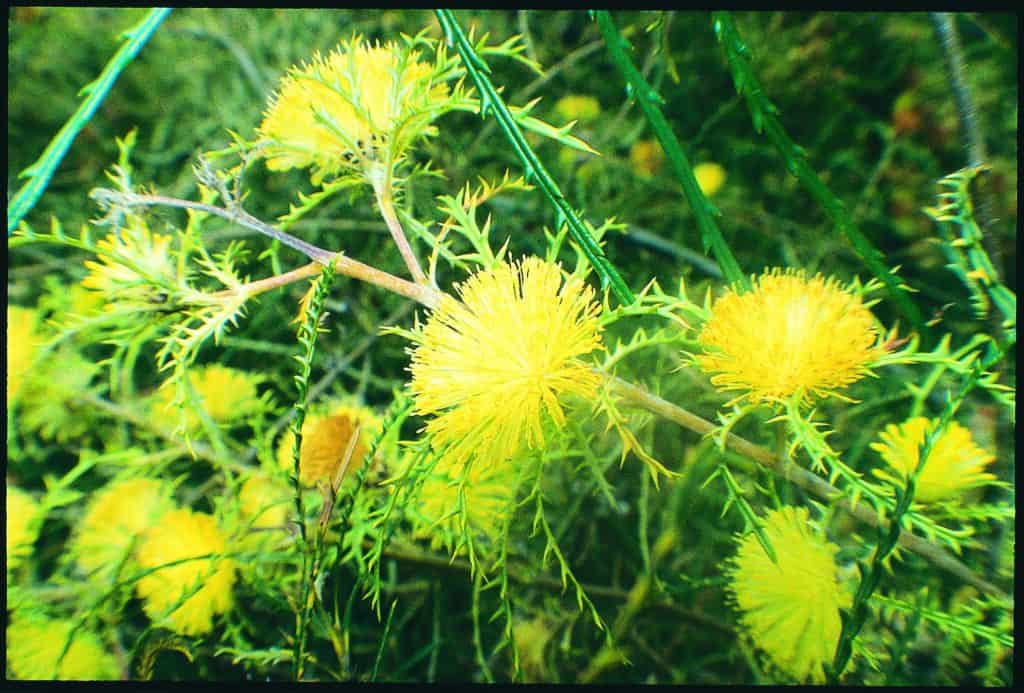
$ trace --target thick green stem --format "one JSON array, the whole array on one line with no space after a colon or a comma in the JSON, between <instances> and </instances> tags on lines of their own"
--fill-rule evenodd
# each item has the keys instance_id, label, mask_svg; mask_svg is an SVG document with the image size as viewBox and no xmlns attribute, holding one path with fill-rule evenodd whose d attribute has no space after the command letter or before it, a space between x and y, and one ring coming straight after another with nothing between
<instances>
[{"instance_id":1,"label":"thick green stem","mask_svg":"<svg viewBox=\"0 0 1024 693\"><path fill-rule=\"evenodd\" d=\"M627 52L629 45L621 35L607 11L596 11L595 17L605 42L610 57L626 81L628 91L640 106L669 161L686 198L695 215L705 253L709 248L714 255L726 279L731 283L749 287L749 279L745 276L713 218L718 213L702 192L691 167L676 136L672 131L659 106L664 101L647 82L630 58Z\"/></svg>"},{"instance_id":2,"label":"thick green stem","mask_svg":"<svg viewBox=\"0 0 1024 693\"><path fill-rule=\"evenodd\" d=\"M555 208L558 214L557 226L565 223L574 241L578 244L598 275L604 287L609 287L618 300L625 304L633 304L635 297L615 268L608 260L577 214L569 205L561 191L542 164L524 137L518 125L488 76L490 69L478 55L450 10L436 10L435 13L450 45L454 46L462 58L467 73L480 94L481 114L485 117L489 114L493 115L524 167L526 180L535 180L539 187Z\"/></svg>"},{"instance_id":3,"label":"thick green stem","mask_svg":"<svg viewBox=\"0 0 1024 693\"><path fill-rule=\"evenodd\" d=\"M88 96L48 145L38 160L22 172L18 177L29 177L28 181L8 203L7 216L7 232L9 237L21 220L32 208L44 192L55 170L67 152L77 135L88 123L113 86L120 73L136 56L146 42L171 10L170 8L153 8L139 25L125 32L126 41L105 67L97 79L84 87L81 91Z\"/></svg>"}]
</instances>

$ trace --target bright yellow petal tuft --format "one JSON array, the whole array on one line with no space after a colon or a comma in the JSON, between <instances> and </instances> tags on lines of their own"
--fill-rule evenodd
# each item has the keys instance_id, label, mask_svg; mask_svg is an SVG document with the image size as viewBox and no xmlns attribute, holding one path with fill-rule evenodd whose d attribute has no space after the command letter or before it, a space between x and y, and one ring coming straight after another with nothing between
<instances>
[{"instance_id":1,"label":"bright yellow petal tuft","mask_svg":"<svg viewBox=\"0 0 1024 693\"><path fill-rule=\"evenodd\" d=\"M84 261L89 272L81 282L81 286L105 295L108 307L118 303L123 305L135 302L150 305L153 299L151 283L177 284L178 280L177 265L171 253L171 236L152 232L142 218L128 215L125 226L95 243L99 251L95 259Z\"/></svg>"},{"instance_id":2,"label":"bright yellow petal tuft","mask_svg":"<svg viewBox=\"0 0 1024 693\"><path fill-rule=\"evenodd\" d=\"M559 399L568 393L593 398L601 379L580 357L601 347L599 307L593 300L593 290L575 278L563 282L560 267L537 258L528 258L516 264L505 264L476 274L457 287L462 302L447 295L423 327L422 341L412 353L411 384L417 415L432 415L426 427L436 449L448 447L444 456L459 464L474 454L492 464L506 460L526 448L543 444L542 414L546 414L558 426L564 425L565 415Z\"/></svg>"},{"instance_id":3,"label":"bright yellow petal tuft","mask_svg":"<svg viewBox=\"0 0 1024 693\"><path fill-rule=\"evenodd\" d=\"M239 507L242 515L247 521L251 521L254 528L280 528L287 520L292 500L285 486L266 473L259 472L251 475L243 484L239 492Z\"/></svg>"},{"instance_id":4,"label":"bright yellow petal tuft","mask_svg":"<svg viewBox=\"0 0 1024 693\"><path fill-rule=\"evenodd\" d=\"M462 542L462 521L459 512L459 487L465 466L448 458L441 458L424 481L419 496L419 503L414 512L414 537L430 538L434 550L443 547L454 554L460 553L456 549ZM501 529L507 518L517 490L515 470L508 464L490 465L475 463L469 468L462 491L467 523L474 540L484 539L493 546L498 540Z\"/></svg>"},{"instance_id":5,"label":"bright yellow petal tuft","mask_svg":"<svg viewBox=\"0 0 1024 693\"><path fill-rule=\"evenodd\" d=\"M982 485L996 477L983 471L995 459L994 455L976 444L969 430L954 421L949 423L929 453L923 472L918 478L914 499L923 503L927 503L954 498L964 490ZM871 443L871 448L879 452L895 475L877 468L874 475L903 487L906 479L918 466L920 449L927 431L933 430L938 421L921 417L915 417L899 425L889 424L879 437L879 442Z\"/></svg>"},{"instance_id":6,"label":"bright yellow petal tuft","mask_svg":"<svg viewBox=\"0 0 1024 693\"><path fill-rule=\"evenodd\" d=\"M775 269L756 279L752 290L741 294L731 289L713 304L710 316L698 338L705 352L696 359L715 386L724 391L743 390L738 400L746 398L753 402L780 402L796 395L806 404L830 395L870 373L869 364L882 354L878 331L871 313L858 296L819 274L808 280L802 272L781 272Z\"/></svg>"},{"instance_id":7,"label":"bright yellow petal tuft","mask_svg":"<svg viewBox=\"0 0 1024 693\"><path fill-rule=\"evenodd\" d=\"M7 311L7 401L9 405L14 398L28 373L36 352L36 348L42 340L35 330L38 315L36 310L8 304Z\"/></svg>"},{"instance_id":8,"label":"bright yellow petal tuft","mask_svg":"<svg viewBox=\"0 0 1024 693\"><path fill-rule=\"evenodd\" d=\"M168 490L160 482L150 479L132 479L113 483L94 495L88 505L84 516L76 530L71 549L79 565L89 573L97 573L102 580L116 568L137 537L147 531L171 505Z\"/></svg>"},{"instance_id":9,"label":"bright yellow petal tuft","mask_svg":"<svg viewBox=\"0 0 1024 693\"><path fill-rule=\"evenodd\" d=\"M263 142L262 153L270 170L316 167L319 177L362 162L394 160L401 156L401 149L417 136L431 133L430 116L449 95L445 83L433 84L433 66L418 62L416 52L405 54L397 44L371 45L358 37L344 43L325 57L316 55L311 63L293 68L282 80L266 111L259 133Z\"/></svg>"},{"instance_id":10,"label":"bright yellow petal tuft","mask_svg":"<svg viewBox=\"0 0 1024 693\"><path fill-rule=\"evenodd\" d=\"M216 364L193 367L187 376L200 405L215 423L226 423L237 421L258 410L260 405L257 388L259 378L248 372ZM170 407L175 398L175 388L166 386L158 390L153 411L157 417L166 417L168 413L174 411ZM201 429L201 420L198 414L187 407L184 413L185 426L190 432Z\"/></svg>"},{"instance_id":11,"label":"bright yellow petal tuft","mask_svg":"<svg viewBox=\"0 0 1024 693\"><path fill-rule=\"evenodd\" d=\"M144 601L144 609L151 619L158 620L175 632L186 635L201 635L212 630L214 616L225 612L232 606L232 589L236 578L234 561L225 558L217 559L183 560L225 551L226 541L211 515L183 509L176 509L164 514L159 523L146 533L136 552L137 562L142 569L159 568L140 579L137 584L138 593ZM198 586L198 590L170 614L165 614L185 595ZM171 566L159 567L176 561L184 561Z\"/></svg>"},{"instance_id":12,"label":"bright yellow petal tuft","mask_svg":"<svg viewBox=\"0 0 1024 693\"><path fill-rule=\"evenodd\" d=\"M764 531L778 559L774 564L753 533L740 539L737 555L729 562L727 569L730 596L740 614L740 621L757 647L764 651L778 668L798 682L822 683L825 677L824 665L832 661L841 630L840 609L849 606L851 599L838 582L834 556L838 549L811 528L806 508L785 507L768 513L764 521Z\"/></svg>"},{"instance_id":13,"label":"bright yellow petal tuft","mask_svg":"<svg viewBox=\"0 0 1024 693\"><path fill-rule=\"evenodd\" d=\"M345 477L359 468L383 425L381 417L369 407L346 401L342 401L329 406L326 414L309 413L302 426L303 439L300 454L300 482L310 487L320 481L331 483L344 458L349 443L357 425L359 426L359 438L355 445L349 465L345 472ZM282 436L278 445L277 460L280 469L291 472L293 467L293 451L294 437L291 431L286 431Z\"/></svg>"},{"instance_id":14,"label":"bright yellow petal tuft","mask_svg":"<svg viewBox=\"0 0 1024 693\"><path fill-rule=\"evenodd\" d=\"M25 680L76 680L80 681L111 680L119 678L119 668L108 647L104 646L95 634L81 628L76 631L70 646L58 665L58 660L73 626L71 622L21 617L16 616L7 627L7 659L10 677Z\"/></svg>"},{"instance_id":15,"label":"bright yellow petal tuft","mask_svg":"<svg viewBox=\"0 0 1024 693\"><path fill-rule=\"evenodd\" d=\"M7 541L6 546L7 570L11 571L29 555L38 533L40 505L29 494L12 484L8 483L6 489L6 531Z\"/></svg>"}]
</instances>

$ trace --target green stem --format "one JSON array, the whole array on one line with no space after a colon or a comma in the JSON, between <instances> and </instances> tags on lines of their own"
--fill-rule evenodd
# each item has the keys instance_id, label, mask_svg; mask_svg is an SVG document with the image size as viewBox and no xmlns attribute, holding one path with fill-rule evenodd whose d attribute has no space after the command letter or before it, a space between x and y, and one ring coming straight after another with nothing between
<instances>
[{"instance_id":1,"label":"green stem","mask_svg":"<svg viewBox=\"0 0 1024 693\"><path fill-rule=\"evenodd\" d=\"M544 167L526 140L515 120L488 76L490 69L478 55L450 10L434 10L448 42L453 45L461 56L468 75L480 93L481 115L485 117L490 113L496 120L525 168L526 181L533 179L555 208L558 216L556 226L566 224L570 234L582 250L600 278L603 287L609 288L619 301L625 304L633 304L635 297L576 213L569 205L561 191Z\"/></svg>"},{"instance_id":2,"label":"green stem","mask_svg":"<svg viewBox=\"0 0 1024 693\"><path fill-rule=\"evenodd\" d=\"M847 239L864 264L885 286L897 308L921 334L926 343L929 332L918 309L896 277L886 265L880 252L857 227L843 202L833 194L809 165L804 151L791 140L779 121L776 108L763 92L749 61L749 51L743 41L729 12L712 12L716 36L724 48L732 73L737 92L745 98L756 131L765 134L782 157L787 169L807 190Z\"/></svg>"},{"instance_id":3,"label":"green stem","mask_svg":"<svg viewBox=\"0 0 1024 693\"><path fill-rule=\"evenodd\" d=\"M428 282L410 245L396 213L390 181L374 181L373 188L380 212L415 283L419 285L424 285Z\"/></svg>"},{"instance_id":4,"label":"green stem","mask_svg":"<svg viewBox=\"0 0 1024 693\"><path fill-rule=\"evenodd\" d=\"M878 514L864 503L854 504L839 490L817 475L786 460L778 458L768 449L752 443L733 433L728 433L725 439L726 447L761 464L811 494L845 511L866 524L877 527L881 524ZM617 394L627 401L669 421L702 435L711 434L720 428L713 423L651 393L645 389L614 376L612 382ZM907 530L902 530L898 540L902 547L921 556L937 567L950 573L988 594L1004 596L1003 590L974 573L970 568L933 543ZM987 360L981 369L988 368Z\"/></svg>"},{"instance_id":5,"label":"green stem","mask_svg":"<svg viewBox=\"0 0 1024 693\"><path fill-rule=\"evenodd\" d=\"M293 680L301 680L304 672L305 647L313 598L315 598L313 581L321 547L319 533L311 556L302 495L301 466L302 430L307 410L310 375L315 354L320 322L323 315L324 301L335 277L334 264L329 262L324 266L319 278L304 321L299 327L297 338L304 351L297 359L299 363L299 372L295 378L298 391L294 408L296 415L292 423L293 443L292 447L294 500L297 517L302 555L300 599L297 606L293 669Z\"/></svg>"},{"instance_id":6,"label":"green stem","mask_svg":"<svg viewBox=\"0 0 1024 693\"><path fill-rule=\"evenodd\" d=\"M45 190L56 168L64 157L77 135L90 120L112 87L120 73L137 55L142 47L171 10L170 8L153 8L141 23L122 34L127 40L107 64L97 79L84 87L81 92L88 96L51 141L38 160L19 174L19 178L28 177L29 179L8 204L7 215L8 236L10 236L21 220L34 206Z\"/></svg>"},{"instance_id":7,"label":"green stem","mask_svg":"<svg viewBox=\"0 0 1024 693\"><path fill-rule=\"evenodd\" d=\"M919 458L915 468L906 480L905 489L896 488L897 505L886 528L879 524L878 542L869 567L858 586L852 606L848 612L842 612L842 628L833 662L827 673L830 686L836 684L849 662L852 653L853 643L867 619L869 600L877 588L886 569L884 563L900 541L902 520L910 508L915 492L918 479L923 472L931 452L967 395L974 388L985 369L999 360L1003 354L997 350L984 359L979 359L956 395L949 401L935 426L925 432L924 439L919 449Z\"/></svg>"},{"instance_id":8,"label":"green stem","mask_svg":"<svg viewBox=\"0 0 1024 693\"><path fill-rule=\"evenodd\" d=\"M648 83L629 57L627 51L629 44L621 35L607 11L596 11L595 17L605 42L609 54L617 68L626 80L628 93L635 98L663 149L683 190L684 195L695 215L705 253L710 248L728 282L749 288L749 279L744 275L713 218L719 213L702 192L691 167L677 138L672 131L659 106L664 100Z\"/></svg>"}]
</instances>

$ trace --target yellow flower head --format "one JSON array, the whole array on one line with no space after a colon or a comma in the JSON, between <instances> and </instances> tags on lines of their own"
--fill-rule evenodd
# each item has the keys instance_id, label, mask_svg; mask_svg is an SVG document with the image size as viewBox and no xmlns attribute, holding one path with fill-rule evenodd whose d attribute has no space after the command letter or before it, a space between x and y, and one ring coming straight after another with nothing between
<instances>
[{"instance_id":1,"label":"yellow flower head","mask_svg":"<svg viewBox=\"0 0 1024 693\"><path fill-rule=\"evenodd\" d=\"M97 242L97 260L88 260L84 263L89 272L81 282L82 287L100 292L106 296L109 306L115 304L135 304L150 305L157 299L155 285L176 285L178 281L177 264L170 251L171 236L152 232L141 217L130 215L126 217L127 224L116 233L112 233Z\"/></svg>"},{"instance_id":2,"label":"yellow flower head","mask_svg":"<svg viewBox=\"0 0 1024 693\"><path fill-rule=\"evenodd\" d=\"M144 609L151 619L165 619L160 622L175 632L185 635L201 635L211 630L213 616L227 611L232 606L232 589L236 578L234 562L226 558L214 559L184 560L225 551L226 540L211 515L184 509L175 509L164 514L158 524L146 532L136 552L139 567L145 569L158 568L140 579L137 584L138 593L144 601ZM189 597L168 615L167 611L180 601L183 596L192 593ZM184 561L171 566L159 567L177 561Z\"/></svg>"},{"instance_id":3,"label":"yellow flower head","mask_svg":"<svg viewBox=\"0 0 1024 693\"><path fill-rule=\"evenodd\" d=\"M710 197L720 190L726 179L726 173L723 167L716 163L710 162L698 164L693 170L696 179L701 190L705 196Z\"/></svg>"},{"instance_id":4,"label":"yellow flower head","mask_svg":"<svg viewBox=\"0 0 1024 693\"><path fill-rule=\"evenodd\" d=\"M918 477L914 499L926 503L954 498L964 490L982 485L996 477L992 474L982 471L996 459L994 455L976 444L969 430L955 422L950 421L930 451L922 474ZM889 424L879 437L879 441L870 446L879 453L895 474L876 468L875 476L904 487L906 479L914 472L920 459L919 454L926 432L934 429L938 422L924 417L914 417L900 425Z\"/></svg>"},{"instance_id":5,"label":"yellow flower head","mask_svg":"<svg viewBox=\"0 0 1024 693\"><path fill-rule=\"evenodd\" d=\"M601 108L597 99L591 96L585 95L571 94L562 97L555 103L554 110L561 118L586 123L596 119L600 114Z\"/></svg>"},{"instance_id":6,"label":"yellow flower head","mask_svg":"<svg viewBox=\"0 0 1024 693\"><path fill-rule=\"evenodd\" d=\"M304 420L300 453L300 482L311 487L319 482L332 483L335 475L343 462L352 436L359 425L359 438L355 444L343 478L347 477L360 467L374 440L381 430L383 422L380 416L370 408L353 402L341 402L330 407L325 414L310 413ZM278 445L277 460L280 469L291 472L293 468L293 454L294 436L290 430L283 434Z\"/></svg>"},{"instance_id":7,"label":"yellow flower head","mask_svg":"<svg viewBox=\"0 0 1024 693\"><path fill-rule=\"evenodd\" d=\"M632 167L639 175L645 178L651 177L659 172L664 162L664 154L658 142L654 140L638 140L630 147L629 160Z\"/></svg>"},{"instance_id":8,"label":"yellow flower head","mask_svg":"<svg viewBox=\"0 0 1024 693\"><path fill-rule=\"evenodd\" d=\"M430 124L447 102L448 90L445 83L434 83L433 65L418 62L416 52L403 49L393 42L371 45L358 36L339 46L325 57L317 54L311 63L295 67L283 78L266 111L259 131L268 168L275 171L313 167L315 181L347 167L365 169L372 165L396 161L416 138L435 133Z\"/></svg>"},{"instance_id":9,"label":"yellow flower head","mask_svg":"<svg viewBox=\"0 0 1024 693\"><path fill-rule=\"evenodd\" d=\"M740 614L740 621L757 647L761 649L781 671L801 683L809 679L816 684L824 681L824 665L831 662L837 646L841 628L840 609L849 606L851 599L838 582L834 556L838 549L810 528L807 508L785 507L768 513L764 521L764 531L778 559L774 564L753 532L740 539L737 555L729 562L727 569L730 597Z\"/></svg>"},{"instance_id":10,"label":"yellow flower head","mask_svg":"<svg viewBox=\"0 0 1024 693\"><path fill-rule=\"evenodd\" d=\"M419 502L414 512L414 536L430 538L433 549L445 548L452 553L462 542L462 518L459 514L459 486L466 466L446 457L439 460L423 483L419 497ZM516 493L516 471L506 464L486 465L479 461L470 466L462 491L466 522L474 539L484 539L494 545L510 510L510 505Z\"/></svg>"},{"instance_id":11,"label":"yellow flower head","mask_svg":"<svg viewBox=\"0 0 1024 693\"><path fill-rule=\"evenodd\" d=\"M274 528L283 526L288 518L291 500L288 490L284 485L265 472L258 472L251 475L243 484L239 492L239 508L244 519L254 528Z\"/></svg>"},{"instance_id":12,"label":"yellow flower head","mask_svg":"<svg viewBox=\"0 0 1024 693\"><path fill-rule=\"evenodd\" d=\"M753 402L780 402L797 395L802 403L810 403L816 398L839 394L837 390L858 380L870 372L869 364L883 353L872 314L859 297L831 280L817 275L808 280L802 272L781 272L776 269L760 275L751 291L741 294L732 289L716 301L698 339L705 352L696 359L704 370L712 374L711 381L719 389L744 391L737 399L747 398Z\"/></svg>"},{"instance_id":13,"label":"yellow flower head","mask_svg":"<svg viewBox=\"0 0 1024 693\"><path fill-rule=\"evenodd\" d=\"M6 523L7 541L6 548L7 570L11 571L26 557L31 554L33 545L37 536L40 522L40 506L30 495L12 484L8 483L6 490Z\"/></svg>"},{"instance_id":14,"label":"yellow flower head","mask_svg":"<svg viewBox=\"0 0 1024 693\"><path fill-rule=\"evenodd\" d=\"M133 542L156 523L163 512L169 509L171 504L167 487L154 480L141 478L115 482L95 494L88 504L83 518L77 528L71 547L78 563L87 573L96 573L103 579L116 569Z\"/></svg>"},{"instance_id":15,"label":"yellow flower head","mask_svg":"<svg viewBox=\"0 0 1024 693\"><path fill-rule=\"evenodd\" d=\"M544 682L550 680L550 669L546 661L545 652L554 634L554 624L542 613L529 620L520 620L515 622L513 626L514 641L519 656L520 664L528 682Z\"/></svg>"},{"instance_id":16,"label":"yellow flower head","mask_svg":"<svg viewBox=\"0 0 1024 693\"><path fill-rule=\"evenodd\" d=\"M211 364L192 368L187 377L200 404L214 422L225 423L239 420L258 409L260 405L257 388L260 378L244 371L216 364ZM159 390L154 412L158 416L166 416L170 404L175 400L175 387L164 387ZM184 408L184 417L186 428L192 432L201 428L201 420L198 414L188 408Z\"/></svg>"},{"instance_id":17,"label":"yellow flower head","mask_svg":"<svg viewBox=\"0 0 1024 693\"><path fill-rule=\"evenodd\" d=\"M9 304L7 308L7 401L9 405L19 390L25 378L29 373L29 369L35 356L36 348L42 340L35 330L38 318L37 310Z\"/></svg>"},{"instance_id":18,"label":"yellow flower head","mask_svg":"<svg viewBox=\"0 0 1024 693\"><path fill-rule=\"evenodd\" d=\"M58 665L58 660L73 626L70 621L60 621L29 617L16 616L7 627L7 649L8 672L11 677L24 680L113 680L119 678L119 668L109 648L105 646L95 634L81 628L76 631L70 646Z\"/></svg>"},{"instance_id":19,"label":"yellow flower head","mask_svg":"<svg viewBox=\"0 0 1024 693\"><path fill-rule=\"evenodd\" d=\"M593 301L594 291L577 278L563 281L559 266L533 257L477 273L457 287L462 302L446 295L423 327L422 339L411 355L411 385L417 415L434 415L425 428L438 450L451 444L444 455L459 463L475 453L491 465L512 457L526 445L533 448L543 443L542 416L544 412L560 427L566 420L559 398L569 393L592 398L601 379L580 357L601 347L599 305Z\"/></svg>"}]
</instances>

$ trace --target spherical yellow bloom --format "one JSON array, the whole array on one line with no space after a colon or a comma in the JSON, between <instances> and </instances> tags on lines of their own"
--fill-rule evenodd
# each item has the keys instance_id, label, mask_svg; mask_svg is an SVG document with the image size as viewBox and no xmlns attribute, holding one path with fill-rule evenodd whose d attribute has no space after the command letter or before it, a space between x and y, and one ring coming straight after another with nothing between
<instances>
[{"instance_id":1,"label":"spherical yellow bloom","mask_svg":"<svg viewBox=\"0 0 1024 693\"><path fill-rule=\"evenodd\" d=\"M32 553L32 547L38 534L40 506L30 495L12 484L8 484L6 490L6 522L7 542L6 547L7 571L13 570L25 557Z\"/></svg>"},{"instance_id":2,"label":"spherical yellow bloom","mask_svg":"<svg viewBox=\"0 0 1024 693\"><path fill-rule=\"evenodd\" d=\"M422 340L412 353L411 386L417 415L433 415L426 428L437 450L448 446L445 456L457 464L475 454L490 465L514 456L525 445L533 448L543 443L542 415L545 411L558 427L565 424L565 414L558 398L570 393L589 398L595 394L601 377L579 358L601 347L599 305L593 301L594 291L577 278L563 282L559 266L532 257L515 264L502 264L493 269L479 272L457 287L462 303L446 295L423 327Z\"/></svg>"},{"instance_id":3,"label":"spherical yellow bloom","mask_svg":"<svg viewBox=\"0 0 1024 693\"><path fill-rule=\"evenodd\" d=\"M564 120L575 120L584 123L594 120L600 115L601 109L600 104L596 98L586 95L571 94L562 97L555 103L554 110Z\"/></svg>"},{"instance_id":4,"label":"spherical yellow bloom","mask_svg":"<svg viewBox=\"0 0 1024 693\"><path fill-rule=\"evenodd\" d=\"M995 459L994 455L978 446L972 438L970 431L956 422L950 421L930 451L922 474L918 477L914 500L926 503L953 498L964 490L982 485L996 477L983 471ZM903 487L906 479L914 472L920 459L919 454L926 432L934 429L938 422L924 417L915 417L899 425L891 424L880 434L878 442L872 444L871 448L879 452L895 474L879 469L874 471L876 476Z\"/></svg>"},{"instance_id":5,"label":"spherical yellow bloom","mask_svg":"<svg viewBox=\"0 0 1024 693\"><path fill-rule=\"evenodd\" d=\"M435 132L429 124L447 100L448 90L444 83L433 83L432 65L418 62L416 53L403 51L397 44L371 45L356 36L324 57L317 54L311 63L293 68L282 80L266 111L259 129L268 168L274 170L314 167L317 180L346 167L398 159L414 139Z\"/></svg>"},{"instance_id":6,"label":"spherical yellow bloom","mask_svg":"<svg viewBox=\"0 0 1024 693\"><path fill-rule=\"evenodd\" d=\"M114 482L93 496L75 533L71 548L79 565L89 573L95 573L101 579L105 579L117 567L136 538L153 526L171 505L168 490L158 481L143 478Z\"/></svg>"},{"instance_id":7,"label":"spherical yellow bloom","mask_svg":"<svg viewBox=\"0 0 1024 693\"><path fill-rule=\"evenodd\" d=\"M240 420L257 409L260 405L257 389L259 378L247 372L217 364L194 367L188 374L188 378L200 405L214 422L223 423ZM175 387L164 387L159 390L154 413L159 416L166 416L169 406L175 398ZM192 432L201 428L201 420L198 414L187 407L184 411L185 427Z\"/></svg>"},{"instance_id":8,"label":"spherical yellow bloom","mask_svg":"<svg viewBox=\"0 0 1024 693\"><path fill-rule=\"evenodd\" d=\"M35 310L9 304L7 308L7 399L8 405L14 399L28 373L41 339L35 330L38 316Z\"/></svg>"},{"instance_id":9,"label":"spherical yellow bloom","mask_svg":"<svg viewBox=\"0 0 1024 693\"><path fill-rule=\"evenodd\" d=\"M15 616L7 629L7 659L11 678L26 680L113 680L119 678L119 668L114 658L96 635L80 627L63 658L59 658L73 626L71 622L22 617Z\"/></svg>"},{"instance_id":10,"label":"spherical yellow bloom","mask_svg":"<svg viewBox=\"0 0 1024 693\"><path fill-rule=\"evenodd\" d=\"M460 481L465 469L464 465L447 457L439 460L421 487L419 502L413 513L415 520L414 536L430 538L432 547L436 549L443 547L451 552L462 542L462 517L458 514ZM497 541L503 524L509 513L517 490L515 470L506 464L488 465L481 460L471 465L462 488L465 517L472 537L477 540L484 539L492 543Z\"/></svg>"},{"instance_id":11,"label":"spherical yellow bloom","mask_svg":"<svg viewBox=\"0 0 1024 693\"><path fill-rule=\"evenodd\" d=\"M712 373L711 382L721 390L744 390L738 399L748 398L751 402L780 402L797 394L802 403L810 403L816 398L839 394L837 390L858 380L870 372L869 364L883 353L872 314L858 296L819 274L808 280L802 272L781 272L775 269L755 279L753 290L741 294L732 289L716 301L698 339L705 352L696 359L706 372Z\"/></svg>"},{"instance_id":12,"label":"spherical yellow bloom","mask_svg":"<svg viewBox=\"0 0 1024 693\"><path fill-rule=\"evenodd\" d=\"M305 418L302 429L302 442L300 452L300 482L310 487L320 481L331 483L343 460L356 425L359 425L359 436L343 478L359 469L374 440L381 430L384 421L370 408L350 402L342 402L329 408L327 414L310 413ZM277 458L279 468L292 472L294 436L290 430L283 434L278 445Z\"/></svg>"},{"instance_id":13,"label":"spherical yellow bloom","mask_svg":"<svg viewBox=\"0 0 1024 693\"><path fill-rule=\"evenodd\" d=\"M834 556L838 549L810 528L807 508L785 507L768 513L764 522L764 531L778 559L774 564L753 533L741 538L737 554L727 566L730 596L740 614L740 621L754 642L781 671L802 683L809 679L816 684L824 681L824 664L832 662L841 630L840 609L849 606L851 599L838 582Z\"/></svg>"},{"instance_id":14,"label":"spherical yellow bloom","mask_svg":"<svg viewBox=\"0 0 1024 693\"><path fill-rule=\"evenodd\" d=\"M720 190L726 179L726 173L723 167L716 163L710 162L698 164L693 170L696 179L701 190L705 196L710 197Z\"/></svg>"},{"instance_id":15,"label":"spherical yellow bloom","mask_svg":"<svg viewBox=\"0 0 1024 693\"><path fill-rule=\"evenodd\" d=\"M290 508L291 499L287 488L268 474L260 472L251 475L243 484L239 492L239 507L243 518L252 522L252 528L270 528L281 527L287 521Z\"/></svg>"},{"instance_id":16,"label":"spherical yellow bloom","mask_svg":"<svg viewBox=\"0 0 1024 693\"><path fill-rule=\"evenodd\" d=\"M654 140L638 140L630 147L629 158L632 168L643 177L651 177L659 172L664 162L664 154L658 142Z\"/></svg>"},{"instance_id":17,"label":"spherical yellow bloom","mask_svg":"<svg viewBox=\"0 0 1024 693\"><path fill-rule=\"evenodd\" d=\"M160 622L177 633L188 635L201 635L211 630L213 616L227 611L232 606L232 589L236 578L234 561L226 558L215 559L184 560L224 551L226 542L212 515L178 508L164 514L159 523L146 532L136 552L139 567L158 569L141 578L137 584L138 593L145 603L143 607L151 619L165 619ZM186 594L198 589L170 614L165 614ZM171 566L159 567L176 561L184 561Z\"/></svg>"}]
</instances>

